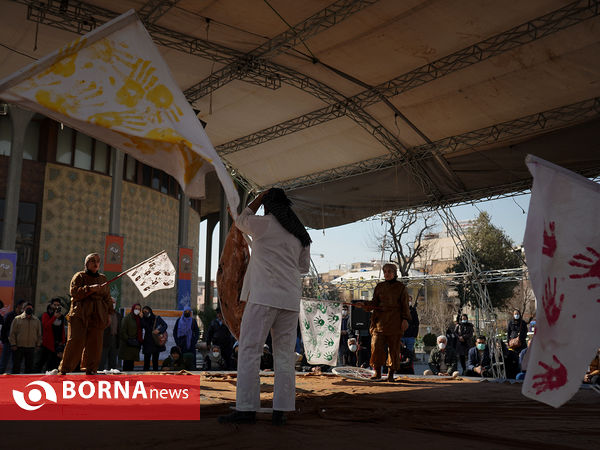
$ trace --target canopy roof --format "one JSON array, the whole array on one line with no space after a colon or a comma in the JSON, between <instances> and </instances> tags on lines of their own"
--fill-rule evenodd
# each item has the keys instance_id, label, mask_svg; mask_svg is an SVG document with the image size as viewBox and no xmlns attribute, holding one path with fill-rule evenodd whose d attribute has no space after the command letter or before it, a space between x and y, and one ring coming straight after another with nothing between
<instances>
[{"instance_id":1,"label":"canopy roof","mask_svg":"<svg viewBox=\"0 0 600 450\"><path fill-rule=\"evenodd\" d=\"M207 125L206 131L221 156L241 184L253 190L277 185L287 189L306 225L319 228L344 224L390 209L442 206L525 190L532 184L523 160L528 152L588 176L600 175L600 0L511 2L428 0L307 0L299 1L281 0L119 0L59 1L20 0L2 3L3 25L0 30L0 78L7 75L95 27L134 7L167 61L182 90Z\"/></svg>"}]
</instances>

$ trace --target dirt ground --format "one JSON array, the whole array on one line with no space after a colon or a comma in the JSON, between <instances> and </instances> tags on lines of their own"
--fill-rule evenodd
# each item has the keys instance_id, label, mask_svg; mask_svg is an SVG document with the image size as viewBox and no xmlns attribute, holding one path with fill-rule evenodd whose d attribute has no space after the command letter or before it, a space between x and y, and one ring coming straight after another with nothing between
<instances>
[{"instance_id":1,"label":"dirt ground","mask_svg":"<svg viewBox=\"0 0 600 450\"><path fill-rule=\"evenodd\" d=\"M143 449L187 449L200 448L223 449L361 449L497 449L520 448L552 450L572 448L591 449L600 448L600 396L591 390L582 390L563 407L556 409L533 401L520 394L521 385L473 381L468 379L438 380L420 377L404 378L394 383L353 381L332 375L297 375L297 411L289 415L288 424L282 428L270 425L270 414L259 414L256 425L219 425L216 417L228 413L235 400L235 375L202 375L201 421L195 422L3 422L0 448L43 449L103 449L112 448ZM263 406L268 408L272 397L273 377L261 377Z\"/></svg>"}]
</instances>

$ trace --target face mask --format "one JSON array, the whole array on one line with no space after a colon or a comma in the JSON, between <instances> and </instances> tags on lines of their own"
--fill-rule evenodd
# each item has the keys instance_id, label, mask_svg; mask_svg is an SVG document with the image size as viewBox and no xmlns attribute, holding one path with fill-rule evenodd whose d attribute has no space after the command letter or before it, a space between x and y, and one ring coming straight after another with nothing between
<instances>
[{"instance_id":1,"label":"face mask","mask_svg":"<svg viewBox=\"0 0 600 450\"><path fill-rule=\"evenodd\" d=\"M357 350L357 345L349 345L349 350L352 352L356 352Z\"/></svg>"},{"instance_id":2,"label":"face mask","mask_svg":"<svg viewBox=\"0 0 600 450\"><path fill-rule=\"evenodd\" d=\"M189 312L185 312L184 315L185 318L190 317L191 313Z\"/></svg>"},{"instance_id":3,"label":"face mask","mask_svg":"<svg viewBox=\"0 0 600 450\"><path fill-rule=\"evenodd\" d=\"M139 309L135 309L134 312L135 315L139 315L140 314L140 310Z\"/></svg>"},{"instance_id":4,"label":"face mask","mask_svg":"<svg viewBox=\"0 0 600 450\"><path fill-rule=\"evenodd\" d=\"M409 301L409 307L413 306L412 305L412 301Z\"/></svg>"},{"instance_id":5,"label":"face mask","mask_svg":"<svg viewBox=\"0 0 600 450\"><path fill-rule=\"evenodd\" d=\"M438 342L438 346L440 350L441 350L445 349L446 345L446 343L442 342L440 342L439 344Z\"/></svg>"},{"instance_id":6,"label":"face mask","mask_svg":"<svg viewBox=\"0 0 600 450\"><path fill-rule=\"evenodd\" d=\"M116 310L117 306L116 307L116 303L111 304L113 305L113 309Z\"/></svg>"},{"instance_id":7,"label":"face mask","mask_svg":"<svg viewBox=\"0 0 600 450\"><path fill-rule=\"evenodd\" d=\"M61 320L57 319L53 322L54 327L55 326L60 326L61 324Z\"/></svg>"},{"instance_id":8,"label":"face mask","mask_svg":"<svg viewBox=\"0 0 600 450\"><path fill-rule=\"evenodd\" d=\"M477 349L480 350L480 351L485 349L486 345L486 344L481 343L476 345Z\"/></svg>"},{"instance_id":9,"label":"face mask","mask_svg":"<svg viewBox=\"0 0 600 450\"><path fill-rule=\"evenodd\" d=\"M342 310L342 316L345 317L349 314L348 313L347 310Z\"/></svg>"},{"instance_id":10,"label":"face mask","mask_svg":"<svg viewBox=\"0 0 600 450\"><path fill-rule=\"evenodd\" d=\"M514 314L514 319L517 320L521 317L520 316L519 314Z\"/></svg>"},{"instance_id":11,"label":"face mask","mask_svg":"<svg viewBox=\"0 0 600 450\"><path fill-rule=\"evenodd\" d=\"M213 352L212 354L214 358L219 358L220 356L220 352Z\"/></svg>"},{"instance_id":12,"label":"face mask","mask_svg":"<svg viewBox=\"0 0 600 450\"><path fill-rule=\"evenodd\" d=\"M25 311L26 315L30 316L31 314L32 316L33 310L32 308L31 308L26 308Z\"/></svg>"},{"instance_id":13,"label":"face mask","mask_svg":"<svg viewBox=\"0 0 600 450\"><path fill-rule=\"evenodd\" d=\"M466 324L467 322L467 320L463 320L465 319L461 320L462 325L463 324Z\"/></svg>"}]
</instances>

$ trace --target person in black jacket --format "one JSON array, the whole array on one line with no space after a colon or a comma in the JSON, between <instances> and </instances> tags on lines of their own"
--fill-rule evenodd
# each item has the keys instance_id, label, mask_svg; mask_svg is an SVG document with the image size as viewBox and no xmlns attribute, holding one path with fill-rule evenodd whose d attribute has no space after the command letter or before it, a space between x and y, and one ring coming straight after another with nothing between
<instances>
[{"instance_id":1,"label":"person in black jacket","mask_svg":"<svg viewBox=\"0 0 600 450\"><path fill-rule=\"evenodd\" d=\"M460 322L456 325L455 332L457 338L456 349L456 353L459 358L464 374L466 369L466 357L473 344L474 327L472 323L468 322L468 314L462 314Z\"/></svg>"},{"instance_id":2,"label":"person in black jacket","mask_svg":"<svg viewBox=\"0 0 600 450\"><path fill-rule=\"evenodd\" d=\"M409 296L409 307L411 316L411 320L409 321L409 325L401 340L405 347L412 352L414 349L415 341L418 335L419 331L419 318L418 313L416 308L416 304L413 305L413 300L412 296Z\"/></svg>"},{"instance_id":3,"label":"person in black jacket","mask_svg":"<svg viewBox=\"0 0 600 450\"><path fill-rule=\"evenodd\" d=\"M9 363L12 361L12 352L9 340L10 328L15 317L22 314L25 300L19 300L15 306L14 311L9 312L4 318L4 323L3 323L0 335L3 346L2 355L0 359L0 374L5 373Z\"/></svg>"},{"instance_id":4,"label":"person in black jacket","mask_svg":"<svg viewBox=\"0 0 600 450\"><path fill-rule=\"evenodd\" d=\"M509 321L507 329L507 338L508 344L510 349L519 354L522 349L526 348L527 326L522 318L519 310L515 309L513 312L513 320Z\"/></svg>"},{"instance_id":5,"label":"person in black jacket","mask_svg":"<svg viewBox=\"0 0 600 450\"><path fill-rule=\"evenodd\" d=\"M485 377L492 377L491 363L492 363L489 350L487 345L485 336L479 336L476 342L476 346L469 350L467 366L464 376Z\"/></svg>"},{"instance_id":6,"label":"person in black jacket","mask_svg":"<svg viewBox=\"0 0 600 450\"><path fill-rule=\"evenodd\" d=\"M142 327L144 331L143 343L142 343L144 358L144 371L148 371L150 368L150 359L152 359L153 371L158 371L158 361L160 352L166 350L165 346L159 346L154 339L154 335L161 334L165 332L167 328L167 324L160 316L156 316L150 307L146 305L142 310L143 315L142 320Z\"/></svg>"},{"instance_id":7,"label":"person in black jacket","mask_svg":"<svg viewBox=\"0 0 600 450\"><path fill-rule=\"evenodd\" d=\"M206 340L208 348L211 348L213 344L219 346L221 352L221 356L224 360L226 364L226 370L231 370L232 364L232 359L231 361L234 340L228 328L223 321L223 317L220 308L216 309L217 316L210 324L207 334L207 340Z\"/></svg>"}]
</instances>

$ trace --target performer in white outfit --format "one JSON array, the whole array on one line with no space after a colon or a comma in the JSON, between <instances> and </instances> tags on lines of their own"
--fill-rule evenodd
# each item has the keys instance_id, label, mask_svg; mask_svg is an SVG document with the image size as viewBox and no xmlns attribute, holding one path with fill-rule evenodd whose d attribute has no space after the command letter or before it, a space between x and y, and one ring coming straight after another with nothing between
<instances>
[{"instance_id":1,"label":"performer in white outfit","mask_svg":"<svg viewBox=\"0 0 600 450\"><path fill-rule=\"evenodd\" d=\"M282 190L274 188L262 193L241 213L236 222L237 227L252 238L251 255L243 285L241 299L247 302L243 315L239 340L236 409L234 413L219 418L220 423L254 423L256 410L260 409L260 380L259 376L260 360L266 338L271 330L274 360L273 424L278 425L285 423L284 411L295 411L295 348L301 291L301 274L309 272L311 240L306 230L291 208L291 202ZM254 215L262 203L265 209L265 216Z\"/></svg>"}]
</instances>

